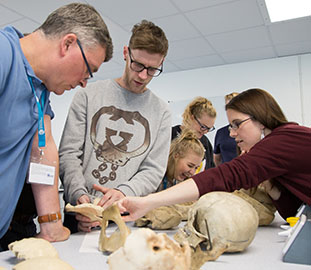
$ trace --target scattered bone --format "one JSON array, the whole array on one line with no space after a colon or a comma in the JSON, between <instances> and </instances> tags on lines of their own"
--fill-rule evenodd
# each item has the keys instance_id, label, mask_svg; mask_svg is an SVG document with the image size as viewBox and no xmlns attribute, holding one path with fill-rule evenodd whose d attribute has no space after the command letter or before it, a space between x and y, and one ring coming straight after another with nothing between
<instances>
[{"instance_id":1,"label":"scattered bone","mask_svg":"<svg viewBox=\"0 0 311 270\"><path fill-rule=\"evenodd\" d=\"M101 222L102 218L102 213L104 209L104 208L96 204L95 205L95 200L94 203L85 203L74 206L68 203L65 207L65 211L69 212L73 212L81 214L89 218L90 218L91 222L93 222L97 221Z\"/></svg>"},{"instance_id":2,"label":"scattered bone","mask_svg":"<svg viewBox=\"0 0 311 270\"><path fill-rule=\"evenodd\" d=\"M27 238L17 241L10 243L8 247L15 255L18 259L24 259L26 260L38 257L42 257L46 256L53 257L58 257L58 252L50 242L44 239L40 238L35 238L31 237L33 238Z\"/></svg>"},{"instance_id":3,"label":"scattered bone","mask_svg":"<svg viewBox=\"0 0 311 270\"><path fill-rule=\"evenodd\" d=\"M127 237L130 233L130 229L126 226L125 222L122 220L119 209L116 205L112 205L102 212L101 229L101 231L99 241L99 250L105 252L112 252L123 246ZM117 224L119 230L116 230L109 238L106 234L106 229L108 225L108 221L112 221Z\"/></svg>"},{"instance_id":4,"label":"scattered bone","mask_svg":"<svg viewBox=\"0 0 311 270\"><path fill-rule=\"evenodd\" d=\"M58 258L52 257L36 257L19 263L13 267L13 270L32 270L36 269L49 270L56 270L54 269L61 270L73 270L74 268L65 262Z\"/></svg>"}]
</instances>

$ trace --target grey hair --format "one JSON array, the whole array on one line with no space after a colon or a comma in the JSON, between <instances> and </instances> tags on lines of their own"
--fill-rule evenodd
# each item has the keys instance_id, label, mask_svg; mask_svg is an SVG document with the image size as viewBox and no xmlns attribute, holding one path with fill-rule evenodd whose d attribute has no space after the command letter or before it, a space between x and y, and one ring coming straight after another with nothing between
<instances>
[{"instance_id":1,"label":"grey hair","mask_svg":"<svg viewBox=\"0 0 311 270\"><path fill-rule=\"evenodd\" d=\"M58 38L70 33L74 33L85 47L91 47L98 44L106 49L106 55L105 62L109 61L112 58L113 50L112 40L105 22L95 8L90 5L81 3L73 3L66 5L59 8L50 14L45 21L36 31L40 31L48 38Z\"/></svg>"}]
</instances>

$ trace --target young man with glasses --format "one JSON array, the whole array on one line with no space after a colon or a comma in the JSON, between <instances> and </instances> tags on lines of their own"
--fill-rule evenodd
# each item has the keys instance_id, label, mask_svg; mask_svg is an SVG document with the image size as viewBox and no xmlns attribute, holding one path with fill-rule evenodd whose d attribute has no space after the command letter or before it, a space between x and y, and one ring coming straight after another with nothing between
<instances>
[{"instance_id":1,"label":"young man with glasses","mask_svg":"<svg viewBox=\"0 0 311 270\"><path fill-rule=\"evenodd\" d=\"M133 27L129 45L124 47L123 54L125 65L124 73L120 78L94 82L84 89L79 89L74 98L71 105L60 145L60 175L64 188L65 203L78 204L92 202L96 196L101 198L99 204L106 207L124 196L142 196L156 191L164 175L167 163L170 141L171 117L167 103L158 98L147 86L152 79L160 75L163 69L163 64L168 48L168 42L162 29L150 22L145 20ZM88 219L80 215L65 214L65 220L64 224L70 228L72 232L79 231L89 231L99 223L90 223Z\"/></svg>"},{"instance_id":2,"label":"young man with glasses","mask_svg":"<svg viewBox=\"0 0 311 270\"><path fill-rule=\"evenodd\" d=\"M33 220L37 213L40 226L40 237L50 241L63 241L69 237L69 230L62 225L58 191L58 152L51 131L51 120L54 116L49 99L50 92L60 95L66 90L70 90L78 85L85 87L89 76L98 69L101 64L112 57L112 42L106 25L100 15L92 6L78 3L73 3L59 8L50 14L42 25L33 32L25 36L13 27L9 26L0 31L0 126L0 181L1 185L0 194L0 251L7 249L10 242L35 235L37 230Z\"/></svg>"}]
</instances>

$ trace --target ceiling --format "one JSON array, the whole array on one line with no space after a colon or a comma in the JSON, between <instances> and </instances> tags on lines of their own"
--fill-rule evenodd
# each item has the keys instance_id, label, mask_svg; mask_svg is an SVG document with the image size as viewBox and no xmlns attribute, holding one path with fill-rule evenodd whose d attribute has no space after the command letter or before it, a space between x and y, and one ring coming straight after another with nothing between
<instances>
[{"instance_id":1,"label":"ceiling","mask_svg":"<svg viewBox=\"0 0 311 270\"><path fill-rule=\"evenodd\" d=\"M114 48L114 56L109 62L103 64L94 79L103 78L113 78L121 75L124 68L124 61L122 55L123 46L128 44L132 26L143 19L151 20L162 28L165 32L169 41L169 51L164 66L164 72L173 72L263 59L309 53L311 52L311 16L284 22L270 23L265 5L264 0L161 0L154 1L138 0L90 0L84 1L78 0L92 5L100 12L108 27L113 40ZM73 2L66 0L0 0L0 27L11 24L24 33L32 31L40 25L51 12L60 6Z\"/></svg>"}]
</instances>

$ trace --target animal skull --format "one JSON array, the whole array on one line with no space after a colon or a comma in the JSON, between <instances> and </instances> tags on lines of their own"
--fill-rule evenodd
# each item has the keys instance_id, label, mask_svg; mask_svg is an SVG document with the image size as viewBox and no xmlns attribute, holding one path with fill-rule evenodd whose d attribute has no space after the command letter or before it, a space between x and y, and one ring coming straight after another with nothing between
<instances>
[{"instance_id":1,"label":"animal skull","mask_svg":"<svg viewBox=\"0 0 311 270\"><path fill-rule=\"evenodd\" d=\"M272 222L275 216L276 209L272 202L272 200L264 190L259 187L254 191L250 190L245 190L243 189L234 191L233 194L234 194L240 197L245 200L252 205L257 212L259 219L259 226L268 225Z\"/></svg>"},{"instance_id":2,"label":"animal skull","mask_svg":"<svg viewBox=\"0 0 311 270\"><path fill-rule=\"evenodd\" d=\"M109 270L147 270L190 270L190 248L188 244L180 245L163 233L157 234L149 228L142 228L132 232L128 237L123 247L111 254L108 258Z\"/></svg>"},{"instance_id":3,"label":"animal skull","mask_svg":"<svg viewBox=\"0 0 311 270\"><path fill-rule=\"evenodd\" d=\"M258 225L258 216L256 211L249 203L237 196L227 192L211 192L201 197L189 211L188 221L184 228L180 229L174 237L179 242L183 242L186 240L195 252L191 254L192 258L196 257L195 253L204 251L213 254L212 259L216 258L223 252L237 252L246 249L253 239L255 235ZM192 269L199 269L195 267L194 267L192 265Z\"/></svg>"},{"instance_id":4,"label":"animal skull","mask_svg":"<svg viewBox=\"0 0 311 270\"><path fill-rule=\"evenodd\" d=\"M178 226L182 220L182 216L181 213L174 208L169 206L163 206L158 208L154 209L149 212L143 217L135 221L135 226L142 227L146 226L150 226L153 229L157 229L161 230L170 229Z\"/></svg>"},{"instance_id":5,"label":"animal skull","mask_svg":"<svg viewBox=\"0 0 311 270\"><path fill-rule=\"evenodd\" d=\"M173 208L177 210L182 216L182 221L187 221L188 217L188 213L191 208L195 202L196 201L190 201L192 202L188 202L180 204L175 204L171 206Z\"/></svg>"}]
</instances>

